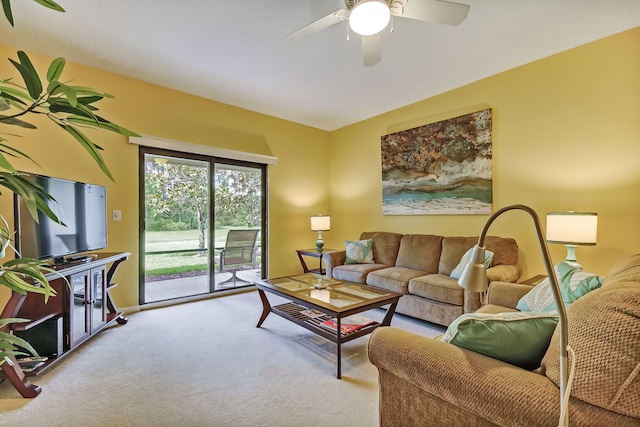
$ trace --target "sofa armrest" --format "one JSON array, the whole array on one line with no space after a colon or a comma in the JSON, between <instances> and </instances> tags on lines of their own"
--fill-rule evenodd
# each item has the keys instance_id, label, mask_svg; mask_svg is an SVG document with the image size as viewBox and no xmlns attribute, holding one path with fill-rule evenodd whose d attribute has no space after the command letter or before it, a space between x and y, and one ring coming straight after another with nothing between
<instances>
[{"instance_id":1,"label":"sofa armrest","mask_svg":"<svg viewBox=\"0 0 640 427\"><path fill-rule=\"evenodd\" d=\"M422 419L414 413L420 411L419 407L407 408L406 398L416 388L435 401L437 406L444 401L447 408L453 409L457 414L449 412L444 415L450 423L459 420L469 419L470 414L498 425L523 425L534 420L536 425L557 425L559 410L559 390L549 379L544 376L438 340L424 337L393 327L380 327L373 332L368 345L369 359L380 371L380 412L386 414L406 410L415 414L397 414L398 418L406 416L414 421L405 425L419 425L428 422L433 426L444 420L434 419L439 415L426 409Z\"/></svg>"},{"instance_id":2,"label":"sofa armrest","mask_svg":"<svg viewBox=\"0 0 640 427\"><path fill-rule=\"evenodd\" d=\"M336 251L328 252L323 254L322 259L325 265L326 273L327 277L333 277L332 272L333 268L339 265L343 265L346 260L346 250Z\"/></svg>"},{"instance_id":3,"label":"sofa armrest","mask_svg":"<svg viewBox=\"0 0 640 427\"><path fill-rule=\"evenodd\" d=\"M495 281L506 282L511 282L516 283L522 273L522 268L518 265L497 265L491 267L487 269L487 278L490 283Z\"/></svg>"},{"instance_id":4,"label":"sofa armrest","mask_svg":"<svg viewBox=\"0 0 640 427\"><path fill-rule=\"evenodd\" d=\"M490 284L487 297L487 304L495 305L505 307L512 309L516 309L516 306L519 300L531 290L533 286L524 284L510 283L497 281Z\"/></svg>"}]
</instances>

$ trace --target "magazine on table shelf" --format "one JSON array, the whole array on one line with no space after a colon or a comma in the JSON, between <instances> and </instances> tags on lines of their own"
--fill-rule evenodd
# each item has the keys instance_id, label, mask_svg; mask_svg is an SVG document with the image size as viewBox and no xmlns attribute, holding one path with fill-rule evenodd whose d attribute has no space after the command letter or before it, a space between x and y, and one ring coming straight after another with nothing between
<instances>
[{"instance_id":1,"label":"magazine on table shelf","mask_svg":"<svg viewBox=\"0 0 640 427\"><path fill-rule=\"evenodd\" d=\"M373 320L365 317L357 314L350 316L341 319L340 326L341 333L346 334L361 329L365 327L377 323ZM321 326L333 331L337 330L337 318L331 318L321 323Z\"/></svg>"},{"instance_id":2,"label":"magazine on table shelf","mask_svg":"<svg viewBox=\"0 0 640 427\"><path fill-rule=\"evenodd\" d=\"M300 312L300 313L310 318L316 318L320 317L325 316L325 313L321 312L317 310L311 309L306 309L301 311Z\"/></svg>"}]
</instances>

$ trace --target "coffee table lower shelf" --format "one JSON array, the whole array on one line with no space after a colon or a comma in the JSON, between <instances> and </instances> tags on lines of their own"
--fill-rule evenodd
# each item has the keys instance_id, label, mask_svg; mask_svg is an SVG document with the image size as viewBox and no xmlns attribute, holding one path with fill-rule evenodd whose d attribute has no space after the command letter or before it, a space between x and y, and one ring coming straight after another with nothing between
<instances>
[{"instance_id":1,"label":"coffee table lower shelf","mask_svg":"<svg viewBox=\"0 0 640 427\"><path fill-rule=\"evenodd\" d=\"M311 318L301 313L301 311L308 309L301 305L294 303L286 303L272 307L272 312L334 342L338 344L338 336L336 331L321 326L321 323L331 318L326 315L320 316L315 318ZM340 334L340 342L344 343L368 334L381 325L378 321L354 331Z\"/></svg>"}]
</instances>

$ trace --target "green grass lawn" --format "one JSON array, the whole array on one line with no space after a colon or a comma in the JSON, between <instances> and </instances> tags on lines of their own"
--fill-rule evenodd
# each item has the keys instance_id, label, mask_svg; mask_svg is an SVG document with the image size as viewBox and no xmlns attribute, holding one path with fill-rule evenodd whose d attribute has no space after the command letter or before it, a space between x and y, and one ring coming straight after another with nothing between
<instances>
[{"instance_id":1,"label":"green grass lawn","mask_svg":"<svg viewBox=\"0 0 640 427\"><path fill-rule=\"evenodd\" d=\"M209 265L208 256L207 252L198 252L198 230L188 230L184 231L147 231L145 234L145 247L147 252L178 250L195 250L193 251L170 254L147 254L145 258L145 274L147 277L152 276L175 274L193 271L206 271ZM224 247L229 228L215 229L215 247ZM217 264L218 250L213 254L215 266Z\"/></svg>"}]
</instances>

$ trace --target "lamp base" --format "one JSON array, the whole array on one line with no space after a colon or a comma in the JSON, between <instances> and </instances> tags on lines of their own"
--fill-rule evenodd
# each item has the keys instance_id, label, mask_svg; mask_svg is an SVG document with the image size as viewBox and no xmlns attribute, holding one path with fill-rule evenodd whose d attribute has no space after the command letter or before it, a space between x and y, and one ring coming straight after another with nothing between
<instances>
[{"instance_id":1,"label":"lamp base","mask_svg":"<svg viewBox=\"0 0 640 427\"><path fill-rule=\"evenodd\" d=\"M575 254L577 247L576 245L565 245L567 249L567 254L566 258L564 262L570 265L578 268L582 268L581 264L578 263Z\"/></svg>"},{"instance_id":2,"label":"lamp base","mask_svg":"<svg viewBox=\"0 0 640 427\"><path fill-rule=\"evenodd\" d=\"M316 241L316 248L318 253L322 253L323 251L324 242L322 238L322 231L318 231L318 237Z\"/></svg>"}]
</instances>

